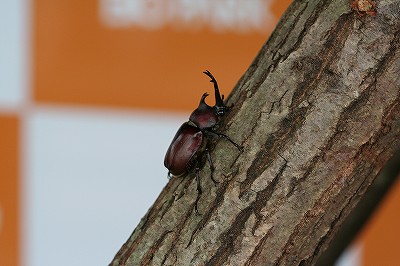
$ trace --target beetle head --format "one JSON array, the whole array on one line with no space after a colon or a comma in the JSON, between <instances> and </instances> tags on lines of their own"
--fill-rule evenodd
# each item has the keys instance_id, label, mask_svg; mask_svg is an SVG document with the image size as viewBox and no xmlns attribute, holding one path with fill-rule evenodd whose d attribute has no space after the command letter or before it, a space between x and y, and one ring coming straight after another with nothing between
<instances>
[{"instance_id":1,"label":"beetle head","mask_svg":"<svg viewBox=\"0 0 400 266\"><path fill-rule=\"evenodd\" d=\"M216 104L213 108L216 115L221 116L223 116L228 109L228 107L223 103L224 95L222 95L222 99L220 96L218 97L222 100L220 100L220 104L219 102L218 104L217 97L216 95ZM217 94L219 95L219 93Z\"/></svg>"}]
</instances>

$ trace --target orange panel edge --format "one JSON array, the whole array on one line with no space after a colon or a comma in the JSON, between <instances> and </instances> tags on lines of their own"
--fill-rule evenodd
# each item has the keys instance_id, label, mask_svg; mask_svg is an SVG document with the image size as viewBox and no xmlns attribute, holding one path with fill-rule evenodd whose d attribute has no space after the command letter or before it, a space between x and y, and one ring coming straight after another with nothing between
<instances>
[{"instance_id":1,"label":"orange panel edge","mask_svg":"<svg viewBox=\"0 0 400 266\"><path fill-rule=\"evenodd\" d=\"M20 207L19 194L19 153L19 142L18 138L20 129L19 120L17 116L7 115L0 114L0 123L1 127L0 134L0 165L3 167L0 167L0 265L9 266L15 266L20 265L20 245L19 241L20 237L19 211Z\"/></svg>"}]
</instances>

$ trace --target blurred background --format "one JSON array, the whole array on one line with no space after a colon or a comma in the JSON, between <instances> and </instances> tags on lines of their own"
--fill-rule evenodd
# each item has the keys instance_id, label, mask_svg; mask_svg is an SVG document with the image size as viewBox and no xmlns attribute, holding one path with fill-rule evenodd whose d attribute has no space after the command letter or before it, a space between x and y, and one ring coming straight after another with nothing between
<instances>
[{"instance_id":1,"label":"blurred background","mask_svg":"<svg viewBox=\"0 0 400 266\"><path fill-rule=\"evenodd\" d=\"M280 16L292 1L264 0L161 0L1 0L0 6L0 266L95 265L107 265L132 232L167 182L167 171L163 165L164 154L180 124L187 120L190 113L197 105L203 92L212 90L212 86L202 72L208 68L218 80L222 92L227 96L273 30ZM394 265L398 263L397 240L400 235L400 185L398 181L381 206L358 237L341 258L337 265Z\"/></svg>"}]
</instances>

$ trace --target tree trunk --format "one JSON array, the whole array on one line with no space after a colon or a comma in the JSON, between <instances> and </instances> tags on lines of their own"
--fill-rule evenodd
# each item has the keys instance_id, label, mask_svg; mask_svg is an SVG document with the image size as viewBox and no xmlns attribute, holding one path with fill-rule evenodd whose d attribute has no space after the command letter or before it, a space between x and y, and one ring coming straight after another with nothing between
<instances>
[{"instance_id":1,"label":"tree trunk","mask_svg":"<svg viewBox=\"0 0 400 266\"><path fill-rule=\"evenodd\" d=\"M111 265L295 265L314 264L328 248L339 229L362 198L385 164L400 147L400 3L394 0L382 0L377 2L377 16L361 15L351 9L348 0L309 0L294 1L282 18L276 29L230 95L227 103L235 105L222 121L218 131L226 134L244 147L244 152L240 152L228 142L222 140L215 144L211 153L216 168L214 176L220 182L215 186L210 179L210 171L207 163L200 172L203 191L199 203L200 216L195 213L196 183L193 173L185 177L172 177L156 201L115 257Z\"/></svg>"}]
</instances>

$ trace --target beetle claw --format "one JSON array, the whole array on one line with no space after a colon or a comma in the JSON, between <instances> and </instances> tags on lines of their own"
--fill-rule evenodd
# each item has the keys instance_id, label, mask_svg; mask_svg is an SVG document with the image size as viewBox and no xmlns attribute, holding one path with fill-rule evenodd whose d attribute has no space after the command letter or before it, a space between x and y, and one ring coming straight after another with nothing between
<instances>
[{"instance_id":1,"label":"beetle claw","mask_svg":"<svg viewBox=\"0 0 400 266\"><path fill-rule=\"evenodd\" d=\"M199 203L201 193L198 193L195 201L195 205L194 207L196 215L201 215L198 208L198 201Z\"/></svg>"},{"instance_id":2,"label":"beetle claw","mask_svg":"<svg viewBox=\"0 0 400 266\"><path fill-rule=\"evenodd\" d=\"M196 200L195 207L195 211L196 215L201 215L198 210L197 202Z\"/></svg>"}]
</instances>

